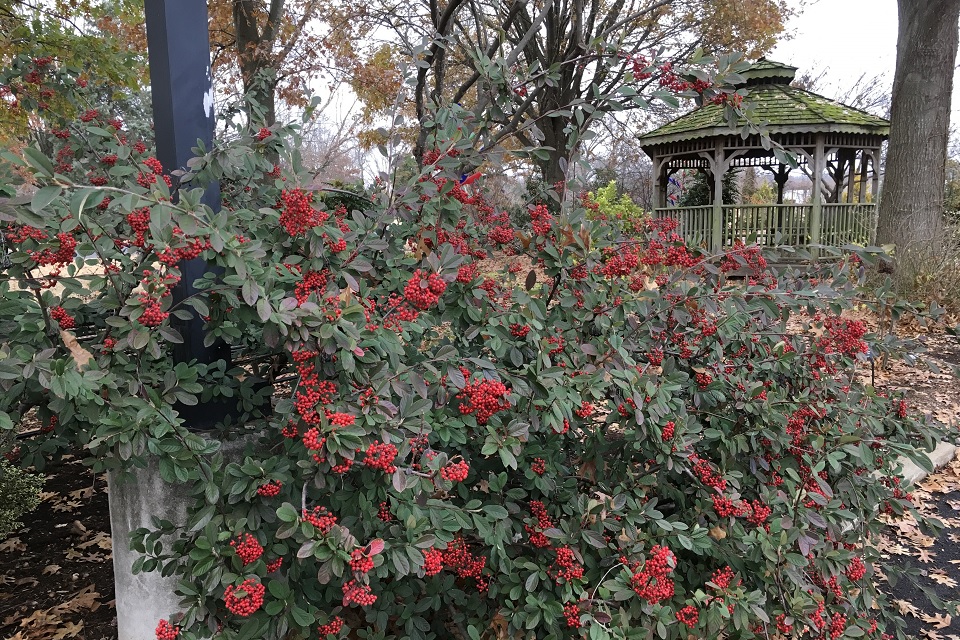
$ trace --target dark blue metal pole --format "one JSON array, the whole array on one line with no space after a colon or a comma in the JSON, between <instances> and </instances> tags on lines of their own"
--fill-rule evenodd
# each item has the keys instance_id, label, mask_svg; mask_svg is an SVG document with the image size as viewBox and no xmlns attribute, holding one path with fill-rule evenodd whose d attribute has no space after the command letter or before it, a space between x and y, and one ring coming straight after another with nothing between
<instances>
[{"instance_id":1,"label":"dark blue metal pole","mask_svg":"<svg viewBox=\"0 0 960 640\"><path fill-rule=\"evenodd\" d=\"M208 150L212 147L215 120L208 25L207 0L145 0L145 10L155 137L158 158L167 172L185 168L199 139ZM185 342L175 346L174 357L177 362L198 361L209 364L223 359L229 368L230 356L229 348L224 342L204 347L203 319L196 316L187 321L173 320ZM232 411L222 400L193 406L179 405L178 410L190 428L201 430L210 429ZM182 279L172 292L173 304L197 292L192 283L210 269L201 258L180 263ZM208 186L203 201L216 212L220 207L219 183Z\"/></svg>"}]
</instances>

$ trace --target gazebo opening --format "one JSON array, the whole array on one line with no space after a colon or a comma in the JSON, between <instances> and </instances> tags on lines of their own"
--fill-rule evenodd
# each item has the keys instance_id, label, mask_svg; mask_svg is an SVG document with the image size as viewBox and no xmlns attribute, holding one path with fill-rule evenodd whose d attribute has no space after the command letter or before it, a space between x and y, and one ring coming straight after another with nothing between
<instances>
[{"instance_id":1,"label":"gazebo opening","mask_svg":"<svg viewBox=\"0 0 960 640\"><path fill-rule=\"evenodd\" d=\"M678 232L687 241L715 252L752 237L765 246L786 246L872 244L875 232L881 146L889 134L889 121L791 85L798 68L762 58L743 74L753 121L761 124L772 141L795 155L800 165L796 169L779 162L771 149L764 148L760 135L745 135L747 122L741 119L736 129L727 124L723 105L705 105L639 138L643 149L654 163L654 215L658 218L671 217L679 222ZM772 174L777 194L777 204L723 204L723 176L738 169L751 167ZM668 195L671 176L682 170L705 172L712 189L712 204L701 206L670 206ZM784 204L785 187L792 174L806 174L813 184L808 202Z\"/></svg>"}]
</instances>

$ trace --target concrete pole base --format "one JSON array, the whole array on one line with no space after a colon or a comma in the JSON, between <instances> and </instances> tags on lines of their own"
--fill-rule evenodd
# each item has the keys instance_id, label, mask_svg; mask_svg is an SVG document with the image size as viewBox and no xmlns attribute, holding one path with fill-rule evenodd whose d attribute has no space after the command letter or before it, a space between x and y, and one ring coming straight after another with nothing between
<instances>
[{"instance_id":1,"label":"concrete pole base","mask_svg":"<svg viewBox=\"0 0 960 640\"><path fill-rule=\"evenodd\" d=\"M108 473L109 503L113 549L114 578L116 587L116 605L118 632L118 640L154 640L156 627L160 619L166 619L180 610L179 599L174 592L178 580L176 576L162 577L158 571L133 574L132 565L140 554L130 549L130 533L141 527L152 528L151 518L156 517L176 523L186 523L189 498L181 486L167 483L160 476L156 460L152 458L146 468L133 470L132 477L119 482L113 472Z\"/></svg>"}]
</instances>

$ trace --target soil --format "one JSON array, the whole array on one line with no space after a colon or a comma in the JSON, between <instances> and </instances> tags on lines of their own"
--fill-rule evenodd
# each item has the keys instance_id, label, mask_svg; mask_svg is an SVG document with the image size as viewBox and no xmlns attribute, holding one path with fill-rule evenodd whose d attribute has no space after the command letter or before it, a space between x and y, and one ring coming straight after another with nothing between
<instances>
[{"instance_id":1,"label":"soil","mask_svg":"<svg viewBox=\"0 0 960 640\"><path fill-rule=\"evenodd\" d=\"M109 640L117 637L114 598L113 571L106 477L95 475L74 456L66 456L65 460L47 469L41 505L22 519L25 526L13 535L0 541L0 637L10 640L58 640L72 638L83 640Z\"/></svg>"},{"instance_id":2,"label":"soil","mask_svg":"<svg viewBox=\"0 0 960 640\"><path fill-rule=\"evenodd\" d=\"M23 517L24 528L0 542L0 638L7 640L109 640L117 637L106 477L94 475L77 457L69 456L47 471L41 506ZM913 494L922 512L938 516L945 528L938 540L924 534L911 519L889 522L888 536L877 545L898 566L917 570L916 581L902 580L893 586L878 575L905 619L908 637L930 640L960 640L960 615L939 614L920 587L928 588L944 601L960 601L960 458L920 483ZM891 361L883 372L868 365L858 373L865 382L874 381L879 390L907 390L911 406L946 424L955 425L960 414L960 387L949 373L960 361L960 340L939 330L899 327L900 336L911 329L928 350L927 362L914 365ZM931 363L942 372L930 370Z\"/></svg>"}]
</instances>

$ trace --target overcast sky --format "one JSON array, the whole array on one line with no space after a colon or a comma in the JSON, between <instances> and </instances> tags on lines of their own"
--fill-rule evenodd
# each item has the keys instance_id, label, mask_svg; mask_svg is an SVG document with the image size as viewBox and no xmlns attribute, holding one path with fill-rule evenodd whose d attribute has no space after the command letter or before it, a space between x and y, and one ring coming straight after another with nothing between
<instances>
[{"instance_id":1,"label":"overcast sky","mask_svg":"<svg viewBox=\"0 0 960 640\"><path fill-rule=\"evenodd\" d=\"M800 14L787 23L788 31L793 37L782 41L770 54L771 58L800 68L799 73L814 69L829 68L828 78L835 87L843 83L851 85L865 73L869 75L886 74L888 87L892 80L896 57L897 29L897 0L807 0ZM954 77L953 125L960 124L960 77ZM801 4L796 0L791 0L796 5Z\"/></svg>"}]
</instances>

